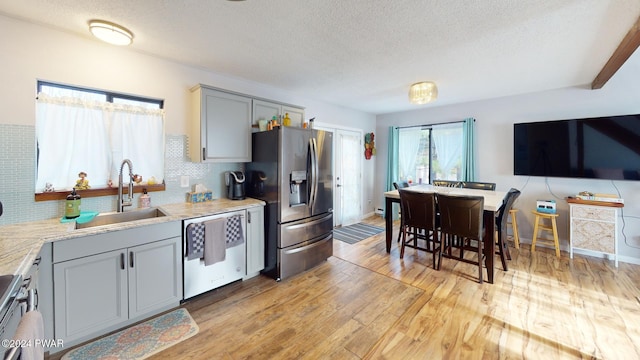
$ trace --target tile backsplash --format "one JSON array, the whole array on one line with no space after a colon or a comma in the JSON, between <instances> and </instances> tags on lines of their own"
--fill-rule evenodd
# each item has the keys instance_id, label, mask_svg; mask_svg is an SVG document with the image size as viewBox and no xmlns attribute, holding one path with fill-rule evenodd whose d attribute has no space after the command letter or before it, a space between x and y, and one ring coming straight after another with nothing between
<instances>
[{"instance_id":1,"label":"tile backsplash","mask_svg":"<svg viewBox=\"0 0 640 360\"><path fill-rule=\"evenodd\" d=\"M64 213L64 200L35 202L34 194L36 166L35 153L35 126L0 124L0 200L5 210L0 218L0 225L62 217ZM243 170L243 163L192 163L189 159L187 137L183 135L165 135L165 179L166 191L150 192L152 206L186 201L186 193L192 190L194 184L199 183L203 184L213 192L213 198L225 197L224 171ZM82 198L81 209L103 212L115 211L116 207L117 197L113 196ZM180 187L181 176L189 176L189 188ZM133 206L137 206L138 193Z\"/></svg>"}]
</instances>

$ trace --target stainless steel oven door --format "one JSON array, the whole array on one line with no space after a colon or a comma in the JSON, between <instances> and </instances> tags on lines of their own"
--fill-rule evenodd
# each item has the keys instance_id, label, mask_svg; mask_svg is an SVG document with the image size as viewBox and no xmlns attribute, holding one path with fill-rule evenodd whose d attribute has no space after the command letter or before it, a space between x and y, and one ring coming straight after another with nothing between
<instances>
[{"instance_id":1,"label":"stainless steel oven door","mask_svg":"<svg viewBox=\"0 0 640 360\"><path fill-rule=\"evenodd\" d=\"M21 276L6 275L2 277L4 289L0 289L2 297L0 300L0 339L5 340L9 340L13 339L20 322L22 315L22 308L18 300L19 292L21 288L22 278ZM16 352L16 348L2 347L2 359L15 359L20 354Z\"/></svg>"}]
</instances>

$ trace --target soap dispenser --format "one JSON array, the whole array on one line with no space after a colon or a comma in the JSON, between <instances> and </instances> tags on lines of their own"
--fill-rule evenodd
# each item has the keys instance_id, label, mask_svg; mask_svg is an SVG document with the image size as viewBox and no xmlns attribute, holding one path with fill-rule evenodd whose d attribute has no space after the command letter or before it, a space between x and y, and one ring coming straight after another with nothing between
<instances>
[{"instance_id":1,"label":"soap dispenser","mask_svg":"<svg viewBox=\"0 0 640 360\"><path fill-rule=\"evenodd\" d=\"M76 218L80 216L80 211L81 197L76 192L75 187L70 194L66 197L65 210L65 218L69 219Z\"/></svg>"},{"instance_id":2,"label":"soap dispenser","mask_svg":"<svg viewBox=\"0 0 640 360\"><path fill-rule=\"evenodd\" d=\"M140 196L140 207L143 208L149 208L150 206L151 198L150 200L150 195L148 195L147 190L146 188L143 188L143 195Z\"/></svg>"}]
</instances>

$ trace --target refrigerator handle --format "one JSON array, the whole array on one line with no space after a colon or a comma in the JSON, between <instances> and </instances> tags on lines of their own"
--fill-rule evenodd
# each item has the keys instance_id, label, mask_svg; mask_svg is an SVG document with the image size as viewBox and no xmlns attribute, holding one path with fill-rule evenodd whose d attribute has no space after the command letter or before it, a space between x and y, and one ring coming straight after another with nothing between
<instances>
[{"instance_id":1,"label":"refrigerator handle","mask_svg":"<svg viewBox=\"0 0 640 360\"><path fill-rule=\"evenodd\" d=\"M317 185L318 181L317 176L318 169L317 158L317 149L316 142L315 138L311 138L309 142L310 152L310 171L311 175L309 181L310 192L309 201L309 207L312 208L315 202L317 193Z\"/></svg>"},{"instance_id":2,"label":"refrigerator handle","mask_svg":"<svg viewBox=\"0 0 640 360\"><path fill-rule=\"evenodd\" d=\"M319 171L318 154L318 150L316 138L313 138L314 150L314 178L313 176L314 184L314 206L317 199L318 190L319 178Z\"/></svg>"}]
</instances>

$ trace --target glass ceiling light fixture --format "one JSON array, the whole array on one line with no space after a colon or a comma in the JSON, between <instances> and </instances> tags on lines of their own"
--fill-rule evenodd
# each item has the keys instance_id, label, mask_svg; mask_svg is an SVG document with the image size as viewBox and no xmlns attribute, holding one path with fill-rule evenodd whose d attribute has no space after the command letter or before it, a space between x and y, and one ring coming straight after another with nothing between
<instances>
[{"instance_id":1,"label":"glass ceiling light fixture","mask_svg":"<svg viewBox=\"0 0 640 360\"><path fill-rule=\"evenodd\" d=\"M108 43L116 45L125 46L132 43L133 35L129 30L117 24L102 20L91 20L89 23L89 28L92 34L99 39Z\"/></svg>"},{"instance_id":2,"label":"glass ceiling light fixture","mask_svg":"<svg viewBox=\"0 0 640 360\"><path fill-rule=\"evenodd\" d=\"M430 81L425 82L420 82L412 84L409 91L409 99L410 103L415 104L425 104L436 100L438 93L437 87L435 83Z\"/></svg>"}]
</instances>

